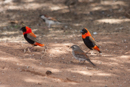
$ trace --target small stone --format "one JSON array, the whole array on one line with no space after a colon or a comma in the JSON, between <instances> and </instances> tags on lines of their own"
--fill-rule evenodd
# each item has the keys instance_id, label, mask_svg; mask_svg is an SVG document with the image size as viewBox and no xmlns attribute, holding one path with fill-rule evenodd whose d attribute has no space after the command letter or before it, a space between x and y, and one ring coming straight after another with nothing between
<instances>
[{"instance_id":1,"label":"small stone","mask_svg":"<svg viewBox=\"0 0 130 87\"><path fill-rule=\"evenodd\" d=\"M42 63L39 64L42 65Z\"/></svg>"},{"instance_id":2,"label":"small stone","mask_svg":"<svg viewBox=\"0 0 130 87\"><path fill-rule=\"evenodd\" d=\"M73 76L74 79L76 76Z\"/></svg>"},{"instance_id":3,"label":"small stone","mask_svg":"<svg viewBox=\"0 0 130 87\"><path fill-rule=\"evenodd\" d=\"M51 75L53 73L51 71L47 70L46 73L46 75Z\"/></svg>"},{"instance_id":4,"label":"small stone","mask_svg":"<svg viewBox=\"0 0 130 87\"><path fill-rule=\"evenodd\" d=\"M29 68L29 66L26 67Z\"/></svg>"},{"instance_id":5,"label":"small stone","mask_svg":"<svg viewBox=\"0 0 130 87\"><path fill-rule=\"evenodd\" d=\"M98 32L93 32L94 35L98 34L96 33Z\"/></svg>"},{"instance_id":6,"label":"small stone","mask_svg":"<svg viewBox=\"0 0 130 87\"><path fill-rule=\"evenodd\" d=\"M68 28L68 26L65 26L65 28Z\"/></svg>"},{"instance_id":7,"label":"small stone","mask_svg":"<svg viewBox=\"0 0 130 87\"><path fill-rule=\"evenodd\" d=\"M107 85L103 86L106 87L107 87Z\"/></svg>"},{"instance_id":8,"label":"small stone","mask_svg":"<svg viewBox=\"0 0 130 87\"><path fill-rule=\"evenodd\" d=\"M43 85L41 83L37 83L39 85Z\"/></svg>"}]
</instances>

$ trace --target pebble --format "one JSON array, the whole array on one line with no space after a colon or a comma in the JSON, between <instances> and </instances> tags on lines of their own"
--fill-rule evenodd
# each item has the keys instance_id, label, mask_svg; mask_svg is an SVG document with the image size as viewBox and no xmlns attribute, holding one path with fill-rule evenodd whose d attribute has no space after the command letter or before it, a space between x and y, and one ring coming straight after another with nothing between
<instances>
[{"instance_id":1,"label":"pebble","mask_svg":"<svg viewBox=\"0 0 130 87\"><path fill-rule=\"evenodd\" d=\"M65 26L65 28L68 28L68 26Z\"/></svg>"},{"instance_id":2,"label":"pebble","mask_svg":"<svg viewBox=\"0 0 130 87\"><path fill-rule=\"evenodd\" d=\"M106 87L107 87L107 85L103 86Z\"/></svg>"},{"instance_id":3,"label":"pebble","mask_svg":"<svg viewBox=\"0 0 130 87\"><path fill-rule=\"evenodd\" d=\"M98 34L96 33L98 32L93 32L94 35Z\"/></svg>"},{"instance_id":4,"label":"pebble","mask_svg":"<svg viewBox=\"0 0 130 87\"><path fill-rule=\"evenodd\" d=\"M42 63L39 64L42 65Z\"/></svg>"},{"instance_id":5,"label":"pebble","mask_svg":"<svg viewBox=\"0 0 130 87\"><path fill-rule=\"evenodd\" d=\"M46 72L47 76L48 75L52 74L52 72L48 70Z\"/></svg>"},{"instance_id":6,"label":"pebble","mask_svg":"<svg viewBox=\"0 0 130 87\"><path fill-rule=\"evenodd\" d=\"M76 76L73 76L74 79Z\"/></svg>"},{"instance_id":7,"label":"pebble","mask_svg":"<svg viewBox=\"0 0 130 87\"><path fill-rule=\"evenodd\" d=\"M82 79L79 80L82 81Z\"/></svg>"},{"instance_id":8,"label":"pebble","mask_svg":"<svg viewBox=\"0 0 130 87\"><path fill-rule=\"evenodd\" d=\"M124 28L122 27L118 28L121 30Z\"/></svg>"}]
</instances>

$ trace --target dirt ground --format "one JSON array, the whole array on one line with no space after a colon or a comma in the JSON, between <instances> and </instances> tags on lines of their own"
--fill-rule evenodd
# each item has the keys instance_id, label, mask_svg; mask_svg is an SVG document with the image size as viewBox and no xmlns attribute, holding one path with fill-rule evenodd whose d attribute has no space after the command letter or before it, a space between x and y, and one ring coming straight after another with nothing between
<instances>
[{"instance_id":1,"label":"dirt ground","mask_svg":"<svg viewBox=\"0 0 130 87\"><path fill-rule=\"evenodd\" d=\"M79 2L76 6L76 8L72 7L71 6L72 12L70 13L67 7L64 3L64 0L0 0L0 62L0 87L129 87L130 85L130 17L129 13L130 9L130 0L79 0ZM79 63L79 61L73 58L70 47L74 44L79 46L86 52L89 50L84 44L82 40L80 30L85 27L92 33L92 34L100 48L102 52L102 56L96 51L91 51L87 54L90 58L93 63L97 65L94 67L89 63L87 61L83 64ZM31 27L33 32L43 41L46 47L36 47L30 52L24 52L24 49L32 46L26 42L23 36L21 31L19 29L24 25ZM65 25L58 26L47 28L47 26L39 16L39 15L44 14L54 17ZM47 69L53 73L51 75L47 75L46 73Z\"/></svg>"}]
</instances>

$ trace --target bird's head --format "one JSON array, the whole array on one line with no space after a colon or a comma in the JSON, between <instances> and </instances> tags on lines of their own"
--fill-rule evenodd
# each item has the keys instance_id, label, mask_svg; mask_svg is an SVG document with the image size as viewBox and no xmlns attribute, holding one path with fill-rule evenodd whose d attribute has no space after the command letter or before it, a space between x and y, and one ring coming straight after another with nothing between
<instances>
[{"instance_id":1,"label":"bird's head","mask_svg":"<svg viewBox=\"0 0 130 87\"><path fill-rule=\"evenodd\" d=\"M43 14L44 15L40 15L40 16L42 19L46 19L47 17L47 15Z\"/></svg>"},{"instance_id":2,"label":"bird's head","mask_svg":"<svg viewBox=\"0 0 130 87\"><path fill-rule=\"evenodd\" d=\"M83 34L87 33L88 32L87 28L83 28L80 32Z\"/></svg>"},{"instance_id":3,"label":"bird's head","mask_svg":"<svg viewBox=\"0 0 130 87\"><path fill-rule=\"evenodd\" d=\"M24 27L23 27L19 30L23 31L23 34L27 34L32 32L31 28L30 28L26 26Z\"/></svg>"},{"instance_id":4,"label":"bird's head","mask_svg":"<svg viewBox=\"0 0 130 87\"><path fill-rule=\"evenodd\" d=\"M70 47L74 50L80 49L79 46L75 45L73 45Z\"/></svg>"}]
</instances>

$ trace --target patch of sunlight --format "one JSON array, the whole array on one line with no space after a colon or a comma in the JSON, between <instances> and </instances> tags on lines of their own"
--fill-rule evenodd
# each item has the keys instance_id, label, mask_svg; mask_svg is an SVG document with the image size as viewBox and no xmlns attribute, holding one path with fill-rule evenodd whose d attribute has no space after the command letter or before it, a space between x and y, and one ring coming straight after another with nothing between
<instances>
[{"instance_id":1,"label":"patch of sunlight","mask_svg":"<svg viewBox=\"0 0 130 87\"><path fill-rule=\"evenodd\" d=\"M93 6L92 11L99 10L99 9L106 10L102 7L94 7Z\"/></svg>"},{"instance_id":2,"label":"patch of sunlight","mask_svg":"<svg viewBox=\"0 0 130 87\"><path fill-rule=\"evenodd\" d=\"M7 85L0 84L0 87L9 87L11 86Z\"/></svg>"},{"instance_id":3,"label":"patch of sunlight","mask_svg":"<svg viewBox=\"0 0 130 87\"><path fill-rule=\"evenodd\" d=\"M18 37L12 36L7 37L9 36L6 37L6 34L3 38L0 38L0 41L9 42L27 42L23 39L20 38L22 37L16 36Z\"/></svg>"},{"instance_id":4,"label":"patch of sunlight","mask_svg":"<svg viewBox=\"0 0 130 87\"><path fill-rule=\"evenodd\" d=\"M102 23L107 23L114 24L118 24L124 22L130 22L130 19L98 19L100 20L96 20L95 22Z\"/></svg>"},{"instance_id":5,"label":"patch of sunlight","mask_svg":"<svg viewBox=\"0 0 130 87\"><path fill-rule=\"evenodd\" d=\"M95 6L90 9L93 11L100 10L103 9L101 10L106 10L111 9L109 7L97 6L95 8ZM114 6L113 4L112 9L117 9L118 7L119 6Z\"/></svg>"},{"instance_id":6,"label":"patch of sunlight","mask_svg":"<svg viewBox=\"0 0 130 87\"><path fill-rule=\"evenodd\" d=\"M71 43L62 43L58 44L53 44L50 46L55 46L62 47L68 45L66 46L70 45L74 45ZM64 45L61 45L62 44Z\"/></svg>"},{"instance_id":7,"label":"patch of sunlight","mask_svg":"<svg viewBox=\"0 0 130 87\"><path fill-rule=\"evenodd\" d=\"M78 73L85 75L92 75L93 73L85 71L75 71Z\"/></svg>"},{"instance_id":8,"label":"patch of sunlight","mask_svg":"<svg viewBox=\"0 0 130 87\"><path fill-rule=\"evenodd\" d=\"M105 53L101 56L108 57L112 57L114 55L109 54L105 54Z\"/></svg>"},{"instance_id":9,"label":"patch of sunlight","mask_svg":"<svg viewBox=\"0 0 130 87\"><path fill-rule=\"evenodd\" d=\"M77 73L84 75L92 75L105 76L111 76L112 74L99 71L94 71L90 70L92 71L87 71L75 70L70 69L68 70L67 68L67 70L72 72Z\"/></svg>"},{"instance_id":10,"label":"patch of sunlight","mask_svg":"<svg viewBox=\"0 0 130 87\"><path fill-rule=\"evenodd\" d=\"M58 6L54 6L49 8L52 10L58 10L62 9Z\"/></svg>"},{"instance_id":11,"label":"patch of sunlight","mask_svg":"<svg viewBox=\"0 0 130 87\"><path fill-rule=\"evenodd\" d=\"M15 58L9 57L7 58L2 56L1 58L0 56L0 60L5 61L16 62L20 62Z\"/></svg>"},{"instance_id":12,"label":"patch of sunlight","mask_svg":"<svg viewBox=\"0 0 130 87\"><path fill-rule=\"evenodd\" d=\"M107 73L103 73L99 72L101 73L96 73L96 75L101 76L111 76L112 74Z\"/></svg>"},{"instance_id":13,"label":"patch of sunlight","mask_svg":"<svg viewBox=\"0 0 130 87\"><path fill-rule=\"evenodd\" d=\"M116 42L108 41L104 41L106 42L101 42L103 43L110 44L114 44Z\"/></svg>"},{"instance_id":14,"label":"patch of sunlight","mask_svg":"<svg viewBox=\"0 0 130 87\"><path fill-rule=\"evenodd\" d=\"M30 82L35 83L42 82L42 80L37 79L39 80L28 78L29 79L26 78L25 80L26 82Z\"/></svg>"},{"instance_id":15,"label":"patch of sunlight","mask_svg":"<svg viewBox=\"0 0 130 87\"><path fill-rule=\"evenodd\" d=\"M75 68L71 69L67 69L67 71L75 73L77 73L85 75L94 75L92 74L96 71L84 71L78 70Z\"/></svg>"},{"instance_id":16,"label":"patch of sunlight","mask_svg":"<svg viewBox=\"0 0 130 87\"><path fill-rule=\"evenodd\" d=\"M4 0L4 3L12 3L14 1L12 0Z\"/></svg>"},{"instance_id":17,"label":"patch of sunlight","mask_svg":"<svg viewBox=\"0 0 130 87\"><path fill-rule=\"evenodd\" d=\"M125 6L129 6L127 4L122 1L116 1L116 2L112 0L113 1L101 1L101 3L99 4L94 4L90 5L92 6L91 10L93 11L98 10L102 10L100 9L105 10L111 9L109 7L110 5L111 6L112 9L116 9L119 8L119 5ZM105 7L103 6L105 5L109 5L108 7Z\"/></svg>"},{"instance_id":18,"label":"patch of sunlight","mask_svg":"<svg viewBox=\"0 0 130 87\"><path fill-rule=\"evenodd\" d=\"M49 50L50 55L51 54L56 54L54 53L59 54L66 54L67 53L64 49L63 51L61 47L56 47Z\"/></svg>"},{"instance_id":19,"label":"patch of sunlight","mask_svg":"<svg viewBox=\"0 0 130 87\"><path fill-rule=\"evenodd\" d=\"M76 24L72 24L75 26L81 26L83 25L78 23Z\"/></svg>"},{"instance_id":20,"label":"patch of sunlight","mask_svg":"<svg viewBox=\"0 0 130 87\"><path fill-rule=\"evenodd\" d=\"M0 22L0 27L3 27L8 25L8 22Z\"/></svg>"},{"instance_id":21,"label":"patch of sunlight","mask_svg":"<svg viewBox=\"0 0 130 87\"><path fill-rule=\"evenodd\" d=\"M61 6L59 5L60 6L54 5L56 6L50 6L50 9L54 11L55 10L59 10L67 8L66 7L62 5Z\"/></svg>"},{"instance_id":22,"label":"patch of sunlight","mask_svg":"<svg viewBox=\"0 0 130 87\"><path fill-rule=\"evenodd\" d=\"M11 34L15 34L19 32L17 31L15 32L13 31L8 32L10 31L4 31L6 32L4 32L0 33L4 35L8 34L6 35Z\"/></svg>"},{"instance_id":23,"label":"patch of sunlight","mask_svg":"<svg viewBox=\"0 0 130 87\"><path fill-rule=\"evenodd\" d=\"M8 10L21 10L19 9L23 10L32 9L37 9L42 7L46 5L44 4L32 3L27 3L29 4L24 5L26 4L22 5L17 6L19 5L13 5L8 7ZM31 8L30 9L30 7L31 7Z\"/></svg>"},{"instance_id":24,"label":"patch of sunlight","mask_svg":"<svg viewBox=\"0 0 130 87\"><path fill-rule=\"evenodd\" d=\"M123 55L121 56L119 57L121 58L130 59L130 55Z\"/></svg>"},{"instance_id":25,"label":"patch of sunlight","mask_svg":"<svg viewBox=\"0 0 130 87\"><path fill-rule=\"evenodd\" d=\"M111 6L115 5L119 5L126 6L128 5L123 1L116 1L116 2L113 0L111 1L101 1L101 4L104 5L113 5Z\"/></svg>"},{"instance_id":26,"label":"patch of sunlight","mask_svg":"<svg viewBox=\"0 0 130 87\"><path fill-rule=\"evenodd\" d=\"M36 0L34 0L24 0L24 2L32 2Z\"/></svg>"},{"instance_id":27,"label":"patch of sunlight","mask_svg":"<svg viewBox=\"0 0 130 87\"><path fill-rule=\"evenodd\" d=\"M74 44L72 43L63 43L63 45L68 46L70 46Z\"/></svg>"},{"instance_id":28,"label":"patch of sunlight","mask_svg":"<svg viewBox=\"0 0 130 87\"><path fill-rule=\"evenodd\" d=\"M61 72L61 70L57 69L50 68L46 68L44 69L51 70L53 72ZM42 69L43 69L43 68L42 67Z\"/></svg>"}]
</instances>

